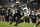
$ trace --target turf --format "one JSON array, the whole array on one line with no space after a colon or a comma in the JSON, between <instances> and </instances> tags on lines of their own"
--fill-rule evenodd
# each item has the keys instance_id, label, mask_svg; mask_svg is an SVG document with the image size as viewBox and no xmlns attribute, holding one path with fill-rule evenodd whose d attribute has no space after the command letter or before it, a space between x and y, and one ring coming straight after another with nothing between
<instances>
[{"instance_id":1,"label":"turf","mask_svg":"<svg viewBox=\"0 0 40 27\"><path fill-rule=\"evenodd\" d=\"M27 23L21 23L17 26L13 26L15 25L15 21L14 23L11 24L13 25L10 25L10 22L0 22L0 27L32 27L36 24L32 23L33 24ZM40 27L40 24L37 26Z\"/></svg>"}]
</instances>

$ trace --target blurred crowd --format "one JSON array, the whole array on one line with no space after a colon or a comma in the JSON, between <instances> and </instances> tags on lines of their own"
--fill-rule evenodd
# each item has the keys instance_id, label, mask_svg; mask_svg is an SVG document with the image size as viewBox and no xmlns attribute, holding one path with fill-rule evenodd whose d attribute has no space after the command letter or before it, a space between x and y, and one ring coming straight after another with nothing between
<instances>
[{"instance_id":1,"label":"blurred crowd","mask_svg":"<svg viewBox=\"0 0 40 27\"><path fill-rule=\"evenodd\" d=\"M0 9L0 21L9 21L9 23L12 19L15 12L15 9L11 9L10 7L7 7L6 12L4 8ZM25 19L23 20L25 24L25 21L28 22L32 23L31 22L35 23L38 18L31 18L30 15L33 14L36 16L36 13L37 15L40 11L40 9L38 10L34 10L36 9L32 10L29 8L28 7L29 14L28 12L29 16ZM25 13L21 12L21 17L25 15L23 14ZM15 21L17 18L16 16L16 18ZM31 13L30 14L30 12L31 12ZM22 21L22 20L21 19L21 21Z\"/></svg>"},{"instance_id":2,"label":"blurred crowd","mask_svg":"<svg viewBox=\"0 0 40 27\"><path fill-rule=\"evenodd\" d=\"M21 13L21 17L25 16L24 15L23 8L26 7L28 8L28 16L26 18L24 17L26 19L20 20L23 21L25 24L25 22L32 23L36 23L36 22L38 19L37 15L38 15L39 12L40 14L40 8L37 10L34 8L32 11L30 7L29 9L25 3L22 7L20 5L19 7L19 1L16 2L17 4L14 5L14 7L9 7L1 8L0 11L0 21L5 21L3 22L7 21L11 22L11 20L12 20L16 10L19 9ZM16 22L17 18L17 16L15 20ZM18 3L17 3L17 2L18 2Z\"/></svg>"}]
</instances>

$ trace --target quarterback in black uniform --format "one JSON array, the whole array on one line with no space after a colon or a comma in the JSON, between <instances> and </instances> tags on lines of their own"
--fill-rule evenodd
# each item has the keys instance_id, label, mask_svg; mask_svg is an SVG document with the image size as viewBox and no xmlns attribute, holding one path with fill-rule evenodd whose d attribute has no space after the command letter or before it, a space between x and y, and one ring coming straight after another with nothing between
<instances>
[{"instance_id":1,"label":"quarterback in black uniform","mask_svg":"<svg viewBox=\"0 0 40 27\"><path fill-rule=\"evenodd\" d=\"M17 8L15 10L15 14L13 16L12 22L9 24L11 25L17 16L17 20L15 25L13 26L18 26L18 25L20 22L21 17L20 19L21 15L20 11L21 9L19 6L19 0L18 3L16 2L17 3L16 6Z\"/></svg>"},{"instance_id":2,"label":"quarterback in black uniform","mask_svg":"<svg viewBox=\"0 0 40 27\"><path fill-rule=\"evenodd\" d=\"M9 24L11 25L17 16L17 20L15 26L19 26L16 24L19 24L21 17L20 19L21 14L19 10L16 10L15 14L13 16L12 22Z\"/></svg>"}]
</instances>

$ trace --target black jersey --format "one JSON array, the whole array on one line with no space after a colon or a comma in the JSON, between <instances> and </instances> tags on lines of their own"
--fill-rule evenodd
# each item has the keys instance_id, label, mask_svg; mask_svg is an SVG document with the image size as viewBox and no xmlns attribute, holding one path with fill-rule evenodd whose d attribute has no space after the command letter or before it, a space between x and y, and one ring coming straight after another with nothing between
<instances>
[{"instance_id":1,"label":"black jersey","mask_svg":"<svg viewBox=\"0 0 40 27\"><path fill-rule=\"evenodd\" d=\"M31 18L35 18L36 16L31 14L29 17Z\"/></svg>"},{"instance_id":2,"label":"black jersey","mask_svg":"<svg viewBox=\"0 0 40 27\"><path fill-rule=\"evenodd\" d=\"M11 16L12 16L12 12L8 15Z\"/></svg>"},{"instance_id":3,"label":"black jersey","mask_svg":"<svg viewBox=\"0 0 40 27\"><path fill-rule=\"evenodd\" d=\"M19 17L21 14L19 10L18 9L16 13Z\"/></svg>"},{"instance_id":4,"label":"black jersey","mask_svg":"<svg viewBox=\"0 0 40 27\"><path fill-rule=\"evenodd\" d=\"M37 16L40 20L40 14L39 14Z\"/></svg>"},{"instance_id":5,"label":"black jersey","mask_svg":"<svg viewBox=\"0 0 40 27\"><path fill-rule=\"evenodd\" d=\"M12 16L12 14L11 9L8 9L8 16Z\"/></svg>"},{"instance_id":6,"label":"black jersey","mask_svg":"<svg viewBox=\"0 0 40 27\"><path fill-rule=\"evenodd\" d=\"M36 18L35 14L30 13L29 18Z\"/></svg>"},{"instance_id":7,"label":"black jersey","mask_svg":"<svg viewBox=\"0 0 40 27\"><path fill-rule=\"evenodd\" d=\"M8 13L9 14L11 10L12 9L7 9Z\"/></svg>"},{"instance_id":8,"label":"black jersey","mask_svg":"<svg viewBox=\"0 0 40 27\"><path fill-rule=\"evenodd\" d=\"M5 11L1 11L1 12L2 17L5 13Z\"/></svg>"},{"instance_id":9,"label":"black jersey","mask_svg":"<svg viewBox=\"0 0 40 27\"><path fill-rule=\"evenodd\" d=\"M0 14L1 16L1 12L0 10Z\"/></svg>"}]
</instances>

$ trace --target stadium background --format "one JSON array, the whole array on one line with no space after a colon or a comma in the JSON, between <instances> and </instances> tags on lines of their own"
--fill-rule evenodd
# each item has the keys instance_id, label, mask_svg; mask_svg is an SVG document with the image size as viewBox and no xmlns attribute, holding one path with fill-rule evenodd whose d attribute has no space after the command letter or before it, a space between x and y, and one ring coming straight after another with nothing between
<instances>
[{"instance_id":1,"label":"stadium background","mask_svg":"<svg viewBox=\"0 0 40 27\"><path fill-rule=\"evenodd\" d=\"M20 6L26 3L28 8L31 8L33 10L35 7L37 11L40 8L40 2L38 2L38 4L36 4L38 0L33 2L33 1L29 3L27 2L27 0L23 0L21 1L21 0L19 0L20 1ZM12 4L16 4L15 2L16 2L16 0L11 1L11 0L0 0L0 10L1 8L6 8L8 6L11 7ZM0 22L0 27L10 27L10 25L9 24L10 22ZM24 25L22 22L18 27L22 26L21 27L33 27L34 24L30 24L30 26L29 26L29 23L25 23ZM11 25L11 27L14 25ZM38 27L40 27L40 25ZM5 10L7 10L5 9ZM26 26L26 25L28 25ZM34 3L35 3L35 4ZM6 6L6 7L5 6ZM14 23L15 24L15 23ZM21 24L22 24L22 25ZM25 26L24 26L25 25ZM32 26L31 25L32 25Z\"/></svg>"}]
</instances>

